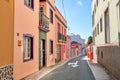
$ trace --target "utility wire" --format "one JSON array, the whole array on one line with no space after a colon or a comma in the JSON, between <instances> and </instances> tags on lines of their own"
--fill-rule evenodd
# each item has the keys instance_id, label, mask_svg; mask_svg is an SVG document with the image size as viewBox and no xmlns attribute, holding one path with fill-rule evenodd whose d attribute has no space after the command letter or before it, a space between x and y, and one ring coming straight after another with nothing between
<instances>
[{"instance_id":1,"label":"utility wire","mask_svg":"<svg viewBox=\"0 0 120 80\"><path fill-rule=\"evenodd\" d=\"M66 20L66 13L64 5L64 1L63 3L64 0L62 0L62 3L64 14Z\"/></svg>"},{"instance_id":2,"label":"utility wire","mask_svg":"<svg viewBox=\"0 0 120 80\"><path fill-rule=\"evenodd\" d=\"M66 13L64 5L64 0L62 0L62 3L64 15L64 16L66 20ZM68 28L68 34L69 36L70 29L71 28L67 26Z\"/></svg>"}]
</instances>

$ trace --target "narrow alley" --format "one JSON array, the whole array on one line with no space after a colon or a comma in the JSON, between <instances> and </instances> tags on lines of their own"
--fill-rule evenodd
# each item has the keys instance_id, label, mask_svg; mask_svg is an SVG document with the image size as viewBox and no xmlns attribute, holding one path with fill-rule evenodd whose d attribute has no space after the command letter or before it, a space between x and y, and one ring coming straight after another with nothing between
<instances>
[{"instance_id":1,"label":"narrow alley","mask_svg":"<svg viewBox=\"0 0 120 80\"><path fill-rule=\"evenodd\" d=\"M71 59L71 60L64 65L56 69L41 79L39 80L95 80L94 76L91 70L88 65L86 60L84 58L86 57L82 56L79 56L79 57ZM77 62L78 60L78 64Z\"/></svg>"},{"instance_id":2,"label":"narrow alley","mask_svg":"<svg viewBox=\"0 0 120 80\"><path fill-rule=\"evenodd\" d=\"M120 0L63 0L0 0L0 80L120 80Z\"/></svg>"}]
</instances>

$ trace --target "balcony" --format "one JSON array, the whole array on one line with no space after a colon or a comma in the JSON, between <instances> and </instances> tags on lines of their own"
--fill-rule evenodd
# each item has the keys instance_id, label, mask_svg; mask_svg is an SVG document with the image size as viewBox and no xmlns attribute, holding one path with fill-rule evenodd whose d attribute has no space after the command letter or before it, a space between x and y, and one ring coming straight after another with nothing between
<instances>
[{"instance_id":1,"label":"balcony","mask_svg":"<svg viewBox=\"0 0 120 80\"><path fill-rule=\"evenodd\" d=\"M49 30L49 18L45 15L42 13L40 13L39 18L39 29L45 32L48 32Z\"/></svg>"},{"instance_id":2,"label":"balcony","mask_svg":"<svg viewBox=\"0 0 120 80\"><path fill-rule=\"evenodd\" d=\"M58 41L62 41L62 34L60 33L58 33Z\"/></svg>"},{"instance_id":3,"label":"balcony","mask_svg":"<svg viewBox=\"0 0 120 80\"><path fill-rule=\"evenodd\" d=\"M61 42L66 42L66 36L62 35L64 34L58 33L58 41Z\"/></svg>"}]
</instances>

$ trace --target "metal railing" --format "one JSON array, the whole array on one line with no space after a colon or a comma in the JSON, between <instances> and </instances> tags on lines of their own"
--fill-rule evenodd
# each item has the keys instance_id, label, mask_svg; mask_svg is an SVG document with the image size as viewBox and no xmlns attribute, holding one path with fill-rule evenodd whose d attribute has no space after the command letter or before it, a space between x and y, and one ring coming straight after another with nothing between
<instances>
[{"instance_id":1,"label":"metal railing","mask_svg":"<svg viewBox=\"0 0 120 80\"><path fill-rule=\"evenodd\" d=\"M39 15L39 24L43 26L41 27L48 28L49 28L49 18L44 14L40 12Z\"/></svg>"},{"instance_id":2,"label":"metal railing","mask_svg":"<svg viewBox=\"0 0 120 80\"><path fill-rule=\"evenodd\" d=\"M58 33L58 41L61 41L66 42L66 36L62 35L64 34Z\"/></svg>"}]
</instances>

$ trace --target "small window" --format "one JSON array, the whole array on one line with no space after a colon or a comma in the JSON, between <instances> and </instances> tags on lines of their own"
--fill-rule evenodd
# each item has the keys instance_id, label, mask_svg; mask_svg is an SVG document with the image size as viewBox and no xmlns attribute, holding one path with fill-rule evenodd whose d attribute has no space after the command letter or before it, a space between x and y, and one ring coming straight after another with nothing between
<instances>
[{"instance_id":1,"label":"small window","mask_svg":"<svg viewBox=\"0 0 120 80\"><path fill-rule=\"evenodd\" d=\"M53 54L53 40L50 40L50 54Z\"/></svg>"},{"instance_id":2,"label":"small window","mask_svg":"<svg viewBox=\"0 0 120 80\"><path fill-rule=\"evenodd\" d=\"M92 19L92 28L94 25L94 12L93 10Z\"/></svg>"},{"instance_id":3,"label":"small window","mask_svg":"<svg viewBox=\"0 0 120 80\"><path fill-rule=\"evenodd\" d=\"M95 29L95 38L97 35L96 26Z\"/></svg>"},{"instance_id":4,"label":"small window","mask_svg":"<svg viewBox=\"0 0 120 80\"><path fill-rule=\"evenodd\" d=\"M23 60L26 61L33 59L33 37L29 34L24 34L23 37L23 54L24 52L23 56L24 54Z\"/></svg>"},{"instance_id":5,"label":"small window","mask_svg":"<svg viewBox=\"0 0 120 80\"><path fill-rule=\"evenodd\" d=\"M101 59L103 59L104 53L103 55L103 51L101 51Z\"/></svg>"},{"instance_id":6,"label":"small window","mask_svg":"<svg viewBox=\"0 0 120 80\"><path fill-rule=\"evenodd\" d=\"M44 13L44 6L40 6L39 11L42 13Z\"/></svg>"},{"instance_id":7,"label":"small window","mask_svg":"<svg viewBox=\"0 0 120 80\"><path fill-rule=\"evenodd\" d=\"M102 33L102 17L100 20L100 30Z\"/></svg>"},{"instance_id":8,"label":"small window","mask_svg":"<svg viewBox=\"0 0 120 80\"><path fill-rule=\"evenodd\" d=\"M25 5L31 8L32 9L34 9L34 0L24 0Z\"/></svg>"},{"instance_id":9,"label":"small window","mask_svg":"<svg viewBox=\"0 0 120 80\"><path fill-rule=\"evenodd\" d=\"M96 3L98 7L98 0L96 0Z\"/></svg>"},{"instance_id":10,"label":"small window","mask_svg":"<svg viewBox=\"0 0 120 80\"><path fill-rule=\"evenodd\" d=\"M64 34L66 37L66 29L64 29Z\"/></svg>"},{"instance_id":11,"label":"small window","mask_svg":"<svg viewBox=\"0 0 120 80\"><path fill-rule=\"evenodd\" d=\"M50 8L50 22L53 23L53 12Z\"/></svg>"},{"instance_id":12,"label":"small window","mask_svg":"<svg viewBox=\"0 0 120 80\"><path fill-rule=\"evenodd\" d=\"M60 33L60 24L59 23L57 24L58 28L58 33Z\"/></svg>"},{"instance_id":13,"label":"small window","mask_svg":"<svg viewBox=\"0 0 120 80\"><path fill-rule=\"evenodd\" d=\"M99 22L97 25L97 29L98 31L97 30L99 36Z\"/></svg>"}]
</instances>

